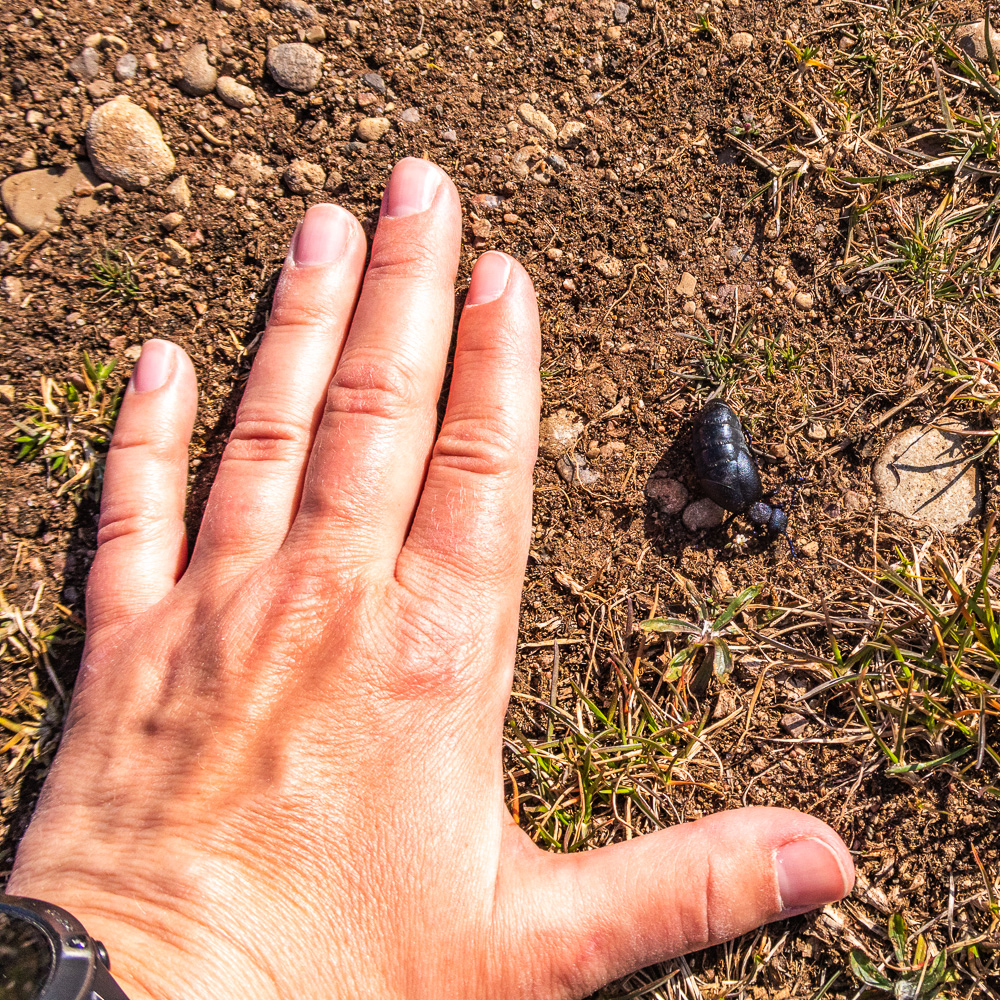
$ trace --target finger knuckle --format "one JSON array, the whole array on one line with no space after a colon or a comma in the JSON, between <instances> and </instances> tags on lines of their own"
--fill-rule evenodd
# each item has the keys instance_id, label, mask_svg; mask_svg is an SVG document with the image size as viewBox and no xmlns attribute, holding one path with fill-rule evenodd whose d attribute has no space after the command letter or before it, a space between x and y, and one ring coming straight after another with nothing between
<instances>
[{"instance_id":1,"label":"finger knuckle","mask_svg":"<svg viewBox=\"0 0 1000 1000\"><path fill-rule=\"evenodd\" d=\"M223 463L287 462L300 460L308 449L311 436L310 429L293 421L258 418L253 416L242 416L237 419L223 455Z\"/></svg>"},{"instance_id":2,"label":"finger knuckle","mask_svg":"<svg viewBox=\"0 0 1000 1000\"><path fill-rule=\"evenodd\" d=\"M389 420L398 419L417 405L419 398L418 380L413 370L398 358L390 359L373 351L365 351L343 358L334 375L328 392L327 411L332 413L363 415Z\"/></svg>"},{"instance_id":3,"label":"finger knuckle","mask_svg":"<svg viewBox=\"0 0 1000 1000\"><path fill-rule=\"evenodd\" d=\"M105 501L98 523L97 536L98 547L125 536L154 537L166 528L167 519L159 515L146 511L137 511L131 504L116 504Z\"/></svg>"},{"instance_id":4,"label":"finger knuckle","mask_svg":"<svg viewBox=\"0 0 1000 1000\"><path fill-rule=\"evenodd\" d=\"M499 419L469 418L445 421L434 447L433 461L441 466L480 477L503 477L513 474L520 466L519 455L520 449L516 434L506 421Z\"/></svg>"},{"instance_id":5,"label":"finger knuckle","mask_svg":"<svg viewBox=\"0 0 1000 1000\"><path fill-rule=\"evenodd\" d=\"M405 283L412 293L414 284L438 274L441 269L441 248L411 234L405 239L385 239L376 241L365 276L366 288Z\"/></svg>"}]
</instances>

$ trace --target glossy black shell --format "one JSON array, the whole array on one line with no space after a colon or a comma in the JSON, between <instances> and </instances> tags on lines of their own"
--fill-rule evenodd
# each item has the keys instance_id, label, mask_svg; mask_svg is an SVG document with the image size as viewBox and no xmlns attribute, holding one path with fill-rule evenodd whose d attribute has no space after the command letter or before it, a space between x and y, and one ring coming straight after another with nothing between
<instances>
[{"instance_id":1,"label":"glossy black shell","mask_svg":"<svg viewBox=\"0 0 1000 1000\"><path fill-rule=\"evenodd\" d=\"M742 515L753 504L761 500L763 490L756 461L750 451L739 418L729 406L720 400L712 400L702 409L695 422L693 452L697 477L705 494L722 508Z\"/></svg>"}]
</instances>

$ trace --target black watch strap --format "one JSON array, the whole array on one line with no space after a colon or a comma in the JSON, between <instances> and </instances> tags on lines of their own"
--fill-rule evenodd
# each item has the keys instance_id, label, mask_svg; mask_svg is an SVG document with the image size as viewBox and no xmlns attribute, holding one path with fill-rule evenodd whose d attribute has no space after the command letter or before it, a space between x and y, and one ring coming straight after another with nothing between
<instances>
[{"instance_id":1,"label":"black watch strap","mask_svg":"<svg viewBox=\"0 0 1000 1000\"><path fill-rule=\"evenodd\" d=\"M112 976L109 969L102 961L98 960L95 966L94 979L91 988L91 1000L128 1000L127 996Z\"/></svg>"}]
</instances>

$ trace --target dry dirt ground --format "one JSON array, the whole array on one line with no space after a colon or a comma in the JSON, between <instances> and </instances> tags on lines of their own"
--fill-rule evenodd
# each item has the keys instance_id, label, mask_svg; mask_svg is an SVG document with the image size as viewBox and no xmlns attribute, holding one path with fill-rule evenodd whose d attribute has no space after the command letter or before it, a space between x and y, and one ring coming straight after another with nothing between
<instances>
[{"instance_id":1,"label":"dry dirt ground","mask_svg":"<svg viewBox=\"0 0 1000 1000\"><path fill-rule=\"evenodd\" d=\"M218 10L210 0L7 0L0 13L0 180L28 165L64 166L87 156L81 144L88 115L121 92L155 116L192 193L187 208L166 194L167 180L133 192L109 184L68 197L61 227L42 237L7 226L0 236L0 417L8 433L0 510L2 823L1 878L55 748L83 625L82 591L92 551L102 443L138 344L152 336L174 339L195 359L202 394L191 481L192 531L235 410L289 237L308 203L335 198L372 228L390 166L402 155L429 156L460 185L468 225L460 281L481 249L497 247L522 259L539 291L543 332L543 417L562 414L594 480L559 475L552 441L536 467L534 543L526 576L519 661L506 747L510 807L540 844L577 851L742 803L791 806L816 813L837 828L858 859L858 888L846 902L629 978L601 996L856 997L867 975L872 996L999 996L1000 803L996 599L991 527L997 471L997 111L996 66L956 49L952 25L984 16L982 5L839 0L817 5L766 0L592 2L452 0L302 4L249 0ZM667 475L699 498L690 455L691 417L714 391L735 405L763 451L766 483L799 482L791 525L800 558L729 529L692 530L649 497ZM945 416L962 416L977 456L984 511L956 530L941 533L886 511L872 487L871 462L895 432ZM257 104L242 112L177 87L179 58L202 42L212 64L255 90ZM269 45L305 39L325 56L321 82L305 95L280 89L264 68ZM282 179L294 159L318 165L325 176L303 196ZM88 42L97 50L98 76L83 82L67 69ZM369 116L389 119L381 138L359 142L356 126ZM115 64L127 52L138 59L134 80L116 79ZM653 615L681 620L663 633L638 627ZM83 354L116 372L84 371ZM719 619L736 594L741 609Z\"/></svg>"}]
</instances>

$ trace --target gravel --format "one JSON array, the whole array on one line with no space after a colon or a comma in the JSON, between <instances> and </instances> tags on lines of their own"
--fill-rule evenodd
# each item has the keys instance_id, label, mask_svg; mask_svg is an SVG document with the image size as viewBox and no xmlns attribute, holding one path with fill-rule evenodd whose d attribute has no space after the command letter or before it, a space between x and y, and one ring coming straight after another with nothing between
<instances>
[{"instance_id":1,"label":"gravel","mask_svg":"<svg viewBox=\"0 0 1000 1000\"><path fill-rule=\"evenodd\" d=\"M314 89L320 82L323 64L323 54L305 43L296 42L280 44L270 49L267 55L267 69L278 86L301 93L306 93Z\"/></svg>"}]
</instances>

